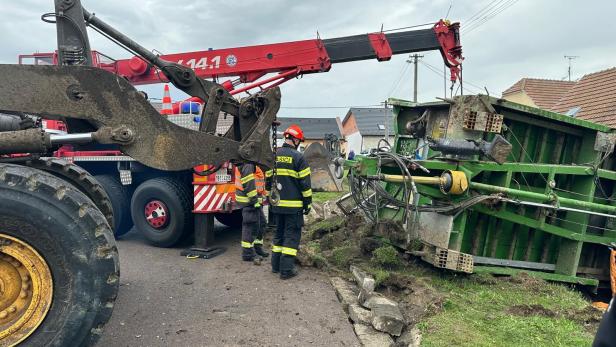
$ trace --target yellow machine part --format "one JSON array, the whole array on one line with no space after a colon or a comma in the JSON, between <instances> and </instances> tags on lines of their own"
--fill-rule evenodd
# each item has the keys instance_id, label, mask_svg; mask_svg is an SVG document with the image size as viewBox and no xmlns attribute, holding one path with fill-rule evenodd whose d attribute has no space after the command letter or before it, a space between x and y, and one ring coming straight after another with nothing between
<instances>
[{"instance_id":1,"label":"yellow machine part","mask_svg":"<svg viewBox=\"0 0 616 347\"><path fill-rule=\"evenodd\" d=\"M455 195L460 195L464 193L468 188L468 181L465 173L461 171L446 170L445 174L449 174L451 177L451 187L448 192L442 191L445 193ZM441 190L443 190L443 186L441 184Z\"/></svg>"},{"instance_id":2,"label":"yellow machine part","mask_svg":"<svg viewBox=\"0 0 616 347\"><path fill-rule=\"evenodd\" d=\"M13 346L23 341L36 330L43 321L51 306L53 294L53 281L50 269L44 259L37 251L25 242L14 237L0 233L0 346Z\"/></svg>"},{"instance_id":3,"label":"yellow machine part","mask_svg":"<svg viewBox=\"0 0 616 347\"><path fill-rule=\"evenodd\" d=\"M467 191L469 184L465 173L461 171L446 170L441 176L412 176L409 178L408 176L398 175L382 174L383 180L387 182L400 183L411 180L417 184L434 185L438 186L443 194L460 195Z\"/></svg>"}]
</instances>

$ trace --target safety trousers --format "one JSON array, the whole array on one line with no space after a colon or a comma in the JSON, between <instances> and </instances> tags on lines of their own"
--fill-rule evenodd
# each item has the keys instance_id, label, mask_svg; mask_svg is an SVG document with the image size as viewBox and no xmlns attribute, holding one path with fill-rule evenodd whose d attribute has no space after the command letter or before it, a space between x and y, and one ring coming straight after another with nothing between
<instances>
[{"instance_id":1,"label":"safety trousers","mask_svg":"<svg viewBox=\"0 0 616 347\"><path fill-rule=\"evenodd\" d=\"M295 258L297 254L301 237L301 229L303 225L303 216L301 212L288 214L276 214L276 232L272 242L272 269L275 273L279 271L283 273L293 270L294 266Z\"/></svg>"},{"instance_id":2,"label":"safety trousers","mask_svg":"<svg viewBox=\"0 0 616 347\"><path fill-rule=\"evenodd\" d=\"M258 245L259 246L263 245L263 233L266 226L266 219L262 207L244 207L242 210L242 232L241 245L243 250L242 255L245 256L254 256L254 246Z\"/></svg>"}]
</instances>

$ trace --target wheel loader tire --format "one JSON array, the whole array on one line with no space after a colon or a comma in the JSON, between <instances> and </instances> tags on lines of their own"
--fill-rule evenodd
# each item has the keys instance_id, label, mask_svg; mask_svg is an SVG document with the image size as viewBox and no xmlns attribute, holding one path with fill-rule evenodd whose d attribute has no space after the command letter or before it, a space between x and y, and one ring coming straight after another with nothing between
<instances>
[{"instance_id":1,"label":"wheel loader tire","mask_svg":"<svg viewBox=\"0 0 616 347\"><path fill-rule=\"evenodd\" d=\"M41 158L27 161L24 165L42 170L70 183L91 199L107 219L112 228L115 225L113 217L114 213L110 199L102 185L90 174L82 168L63 159L57 158Z\"/></svg>"},{"instance_id":2,"label":"wheel loader tire","mask_svg":"<svg viewBox=\"0 0 616 347\"><path fill-rule=\"evenodd\" d=\"M115 224L113 229L115 237L121 236L127 233L133 227L133 222L130 211L130 201L131 203L130 189L122 184L119 179L113 175L96 175L95 178L105 190L111 202Z\"/></svg>"},{"instance_id":3,"label":"wheel loader tire","mask_svg":"<svg viewBox=\"0 0 616 347\"><path fill-rule=\"evenodd\" d=\"M103 327L111 316L119 286L119 270L118 253L111 229L106 219L89 198L71 184L41 170L19 165L0 164L0 278L3 290L0 308L0 318L4 321L0 333L0 345L12 345L21 343L25 346L89 346L94 344L102 334Z\"/></svg>"},{"instance_id":4,"label":"wheel loader tire","mask_svg":"<svg viewBox=\"0 0 616 347\"><path fill-rule=\"evenodd\" d=\"M230 213L215 213L215 217L217 221L226 226L232 228L241 228L242 224L242 210L238 209Z\"/></svg>"},{"instance_id":5,"label":"wheel loader tire","mask_svg":"<svg viewBox=\"0 0 616 347\"><path fill-rule=\"evenodd\" d=\"M159 247L172 247L192 231L193 222L192 213L192 193L189 189L189 185L178 179L167 177L149 179L144 182L135 190L131 202L131 214L135 226L152 245Z\"/></svg>"}]
</instances>

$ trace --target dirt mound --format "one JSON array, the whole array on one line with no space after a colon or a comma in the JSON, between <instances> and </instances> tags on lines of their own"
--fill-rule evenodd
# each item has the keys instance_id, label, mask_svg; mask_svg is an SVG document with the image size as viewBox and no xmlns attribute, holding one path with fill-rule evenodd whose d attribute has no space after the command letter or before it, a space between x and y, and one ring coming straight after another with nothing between
<instances>
[{"instance_id":1,"label":"dirt mound","mask_svg":"<svg viewBox=\"0 0 616 347\"><path fill-rule=\"evenodd\" d=\"M558 317L558 313L548 309L541 305L535 304L533 305L516 305L512 306L507 309L507 313L515 315L525 317L534 316Z\"/></svg>"},{"instance_id":2,"label":"dirt mound","mask_svg":"<svg viewBox=\"0 0 616 347\"><path fill-rule=\"evenodd\" d=\"M506 312L515 315L527 317L532 316L543 316L553 318L565 318L579 323L585 326L595 326L602 320L602 312L599 310L589 305L584 308L575 310L575 309L563 311L563 312L554 311L547 308L542 305L535 304L533 305L515 305L508 308Z\"/></svg>"},{"instance_id":3,"label":"dirt mound","mask_svg":"<svg viewBox=\"0 0 616 347\"><path fill-rule=\"evenodd\" d=\"M601 320L603 316L603 312L602 312L596 308L589 305L583 309L574 311L567 314L567 318L576 321L585 325L597 326Z\"/></svg>"},{"instance_id":4,"label":"dirt mound","mask_svg":"<svg viewBox=\"0 0 616 347\"><path fill-rule=\"evenodd\" d=\"M504 279L510 282L522 285L525 289L526 288L530 290L542 287L547 283L543 280L532 276L525 272L521 272L509 277L504 277Z\"/></svg>"}]
</instances>

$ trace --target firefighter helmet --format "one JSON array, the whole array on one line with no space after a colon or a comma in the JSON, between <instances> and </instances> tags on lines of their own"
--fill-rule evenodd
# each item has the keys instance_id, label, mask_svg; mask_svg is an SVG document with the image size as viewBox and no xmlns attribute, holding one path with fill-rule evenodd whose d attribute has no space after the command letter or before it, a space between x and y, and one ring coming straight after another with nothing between
<instances>
[{"instance_id":1,"label":"firefighter helmet","mask_svg":"<svg viewBox=\"0 0 616 347\"><path fill-rule=\"evenodd\" d=\"M297 139L301 141L305 140L303 131L302 130L298 125L293 124L286 129L283 134L285 138L289 136L290 136Z\"/></svg>"}]
</instances>

